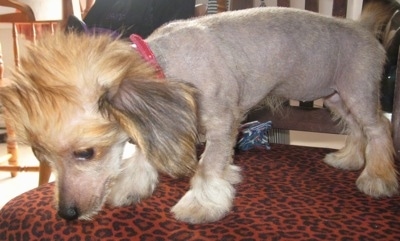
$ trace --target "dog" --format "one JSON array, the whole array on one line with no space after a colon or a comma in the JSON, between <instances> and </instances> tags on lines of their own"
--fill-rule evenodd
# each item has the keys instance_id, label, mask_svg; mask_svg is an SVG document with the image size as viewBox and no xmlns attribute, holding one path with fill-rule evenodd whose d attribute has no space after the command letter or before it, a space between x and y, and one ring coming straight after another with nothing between
<instances>
[{"instance_id":1,"label":"dog","mask_svg":"<svg viewBox=\"0 0 400 241\"><path fill-rule=\"evenodd\" d=\"M374 197L394 196L398 191L398 182L394 162L394 153L389 122L382 115L379 105L379 84L385 59L385 52L366 22L327 17L306 11L286 8L257 8L223 13L186 20L174 21L158 29L144 41L136 43L136 50L131 42L109 36L59 32L50 36L44 36L34 45L29 45L19 68L14 71L10 85L2 89L0 97L20 141L31 145L40 160L48 162L56 175L56 197L59 216L67 220L90 219L106 204L117 206L134 204L151 195L157 184L159 171L175 177L191 176L190 189L171 210L178 220L194 224L218 221L230 211L235 194L234 185L241 181L240 168L233 163L234 147L239 126L248 112L261 103L275 103L277 98L307 101L323 98L326 106L346 124L348 137L344 148L326 156L325 162L334 167L350 170L364 169L355 183L361 192ZM195 149L200 135L204 135L206 145L199 161ZM121 158L127 142L135 143L136 150L131 157ZM378 16L370 10L364 20ZM139 48L144 49L145 55L140 54Z\"/></svg>"}]
</instances>

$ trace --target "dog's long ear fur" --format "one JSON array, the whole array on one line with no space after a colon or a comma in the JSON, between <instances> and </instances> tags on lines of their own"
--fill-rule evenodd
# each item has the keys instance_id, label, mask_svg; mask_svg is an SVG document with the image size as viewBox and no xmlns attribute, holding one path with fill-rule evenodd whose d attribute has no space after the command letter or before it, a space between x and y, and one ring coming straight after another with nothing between
<instances>
[{"instance_id":1,"label":"dog's long ear fur","mask_svg":"<svg viewBox=\"0 0 400 241\"><path fill-rule=\"evenodd\" d=\"M116 86L110 87L99 100L99 105L101 112L112 115L121 126L130 136L151 163L159 170L173 176L187 175L192 173L197 162L196 150L195 149L197 138L197 118L196 89L190 85L174 81L169 81L134 79L124 79Z\"/></svg>"}]
</instances>

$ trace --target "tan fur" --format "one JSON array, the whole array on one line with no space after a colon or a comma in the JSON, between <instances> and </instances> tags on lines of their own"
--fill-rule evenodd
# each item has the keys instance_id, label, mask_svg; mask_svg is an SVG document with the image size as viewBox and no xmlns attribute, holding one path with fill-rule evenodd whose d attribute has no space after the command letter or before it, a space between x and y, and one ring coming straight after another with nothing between
<instances>
[{"instance_id":1,"label":"tan fur","mask_svg":"<svg viewBox=\"0 0 400 241\"><path fill-rule=\"evenodd\" d=\"M232 206L235 193L234 185L241 181L240 168L233 164L233 148L240 123L248 111L264 101L274 106L282 99L291 99L304 101L324 98L327 106L346 123L349 136L346 147L336 153L327 156L325 162L333 166L346 169L365 168L356 183L362 192L375 197L395 195L398 188L397 175L394 168L393 149L388 122L383 119L379 109L379 83L385 58L384 50L370 31L357 22L330 18L304 11L279 8L263 8L224 13L191 20L173 22L159 29L146 40L168 79L157 79L153 67L146 63L128 42L105 36L87 36L74 33L46 36L35 46L30 46L21 61L22 67L14 73L11 85L0 92L0 98L9 113L20 140L31 145L39 156L51 164L57 176L57 192L59 215L67 219L90 219L106 202L117 206L135 203L151 194L157 184L158 170L174 176L194 174L190 189L172 209L177 219L192 223L217 221L228 213ZM206 147L198 163L195 148L198 134L205 135ZM137 145L136 154L123 160L122 155L125 145L130 140Z\"/></svg>"},{"instance_id":2,"label":"tan fur","mask_svg":"<svg viewBox=\"0 0 400 241\"><path fill-rule=\"evenodd\" d=\"M21 61L22 67L14 73L14 81L10 87L2 91L1 96L4 106L10 110L10 121L18 133L19 141L31 145L41 158L50 162L57 175L60 205L68 209L68 202L81 202L79 209L82 218L87 218L101 208L111 187L122 174L123 159L120 161L123 143L131 139L138 145L138 152L144 153L143 160L149 160L149 165L173 176L188 175L194 171L197 161L195 149L196 140L197 116L194 88L190 86L171 81L168 88L164 88L166 81L156 79L153 68L143 61L140 56L134 53L128 42L112 40L109 36L93 37L81 35L60 33L44 37L37 44L28 47L28 53ZM145 184L150 192L135 196L131 195L127 201L112 201L119 205L134 202L149 195L152 191L156 179L150 178ZM95 148L95 157L89 161L75 160L73 153L87 148ZM129 82L140 82L130 93L135 100L121 94ZM85 193L93 183L98 183L99 189L92 189L97 192L95 200L91 195L72 194ZM133 101L144 101L131 109L125 107ZM153 93L139 88L140 83L142 87L154 86ZM170 135L161 134L165 129L175 131ZM88 172L88 168L92 167L91 163L96 163L97 167ZM79 181L78 188L67 184ZM170 115L179 116L180 120L173 120ZM63 177L67 171L75 176ZM142 104L148 101L152 103L152 108L148 105ZM149 111L153 112L153 117L147 117ZM69 168L64 165L68 163L75 166ZM135 173L131 171L128 176Z\"/></svg>"}]
</instances>

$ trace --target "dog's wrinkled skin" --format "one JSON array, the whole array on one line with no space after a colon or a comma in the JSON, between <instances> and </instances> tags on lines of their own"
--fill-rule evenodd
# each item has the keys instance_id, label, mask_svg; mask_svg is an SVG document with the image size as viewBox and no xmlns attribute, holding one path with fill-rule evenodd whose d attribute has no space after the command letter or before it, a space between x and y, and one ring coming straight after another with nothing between
<instances>
[{"instance_id":1,"label":"dog's wrinkled skin","mask_svg":"<svg viewBox=\"0 0 400 241\"><path fill-rule=\"evenodd\" d=\"M31 145L39 155L50 163L57 175L58 205L60 216L67 219L90 218L106 203L117 206L134 203L150 195L156 186L158 171L175 176L194 172L190 189L172 209L176 218L189 223L201 223L219 220L230 211L235 193L234 184L240 182L240 169L233 164L233 149L239 123L250 109L270 96L305 101L324 98L326 105L346 123L349 136L343 149L326 157L325 162L338 168L354 170L365 167L357 181L357 187L363 192L374 197L391 196L397 193L398 186L389 124L380 113L378 99L379 85L385 53L371 32L356 22L334 19L298 10L271 8L262 8L219 14L191 20L171 23L159 29L146 40L167 76L167 80L156 79L153 67L143 61L136 51L132 50L129 43L104 36L89 36L74 34L49 36L28 48L28 53L21 61L21 67L14 75L12 85L0 92L1 100L8 110L21 140ZM198 133L205 134L206 146L198 164L196 159L195 146ZM123 147L130 138L138 145L135 156L122 160Z\"/></svg>"}]
</instances>

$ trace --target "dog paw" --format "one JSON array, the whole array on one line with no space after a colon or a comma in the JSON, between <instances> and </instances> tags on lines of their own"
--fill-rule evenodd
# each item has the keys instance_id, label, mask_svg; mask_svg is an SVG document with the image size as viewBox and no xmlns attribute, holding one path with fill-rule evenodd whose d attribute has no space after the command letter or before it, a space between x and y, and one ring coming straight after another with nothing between
<instances>
[{"instance_id":1,"label":"dog paw","mask_svg":"<svg viewBox=\"0 0 400 241\"><path fill-rule=\"evenodd\" d=\"M223 177L226 180L231 184L234 185L240 183L242 179L242 177L240 173L241 169L239 166L233 165L227 165L224 172Z\"/></svg>"},{"instance_id":2,"label":"dog paw","mask_svg":"<svg viewBox=\"0 0 400 241\"><path fill-rule=\"evenodd\" d=\"M362 154L358 153L353 154L349 153L346 153L340 150L336 152L327 154L324 159L324 162L329 165L336 168L346 170L360 170L364 165L364 158Z\"/></svg>"},{"instance_id":3,"label":"dog paw","mask_svg":"<svg viewBox=\"0 0 400 241\"><path fill-rule=\"evenodd\" d=\"M372 176L365 171L364 171L357 180L356 183L359 190L366 194L376 198L383 197L390 197L398 193L398 183L397 176L394 171L386 175L381 177L376 176Z\"/></svg>"},{"instance_id":4,"label":"dog paw","mask_svg":"<svg viewBox=\"0 0 400 241\"><path fill-rule=\"evenodd\" d=\"M107 202L113 206L121 206L133 204L152 195L155 188L158 183L158 173L152 165L146 161L135 161L131 161L131 162L119 175L116 179L112 186Z\"/></svg>"},{"instance_id":5,"label":"dog paw","mask_svg":"<svg viewBox=\"0 0 400 241\"><path fill-rule=\"evenodd\" d=\"M235 193L235 189L228 181L218 178L214 178L214 180L208 180L200 185L203 187L195 186L184 195L181 199L171 210L177 220L193 224L205 223L217 221L222 218L230 211Z\"/></svg>"},{"instance_id":6,"label":"dog paw","mask_svg":"<svg viewBox=\"0 0 400 241\"><path fill-rule=\"evenodd\" d=\"M151 196L158 182L157 179L143 179L136 182L131 180L132 184L126 185L120 185L114 186L109 195L107 201L107 203L113 206L121 206L130 205L141 201L142 200Z\"/></svg>"}]
</instances>

